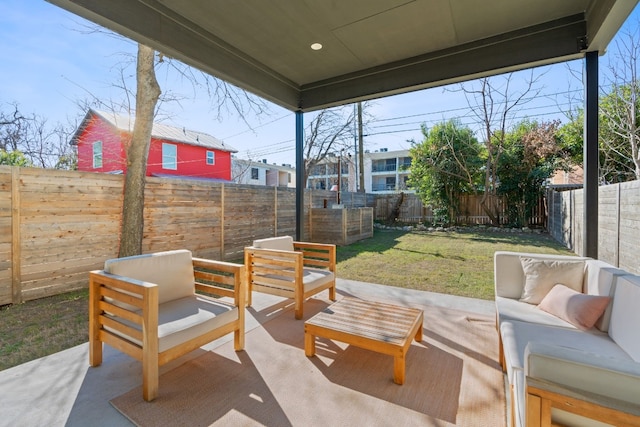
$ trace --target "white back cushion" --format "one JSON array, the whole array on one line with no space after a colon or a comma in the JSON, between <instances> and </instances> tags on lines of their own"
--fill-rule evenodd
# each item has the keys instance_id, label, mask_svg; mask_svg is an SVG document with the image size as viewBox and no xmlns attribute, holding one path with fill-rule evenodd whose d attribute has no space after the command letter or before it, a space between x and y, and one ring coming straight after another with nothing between
<instances>
[{"instance_id":1,"label":"white back cushion","mask_svg":"<svg viewBox=\"0 0 640 427\"><path fill-rule=\"evenodd\" d=\"M520 258L525 277L525 283L523 292L520 301L526 302L532 304L539 304L551 289L557 284L562 284L578 292L582 292L584 281L585 262L581 260L575 261L571 260L549 259L542 259L535 257L531 257L521 256Z\"/></svg>"},{"instance_id":2,"label":"white back cushion","mask_svg":"<svg viewBox=\"0 0 640 427\"><path fill-rule=\"evenodd\" d=\"M618 276L615 288L609 328L608 334L635 362L640 362L640 277L634 275Z\"/></svg>"},{"instance_id":3,"label":"white back cushion","mask_svg":"<svg viewBox=\"0 0 640 427\"><path fill-rule=\"evenodd\" d=\"M587 271L585 277L585 282L584 293L592 295L613 297L615 290L615 284L618 276L629 274L628 272L614 267L603 261L594 259L586 261ZM601 318L597 321L595 326L600 330L604 332L608 331L611 314L612 300Z\"/></svg>"},{"instance_id":4,"label":"white back cushion","mask_svg":"<svg viewBox=\"0 0 640 427\"><path fill-rule=\"evenodd\" d=\"M177 250L106 260L104 270L109 273L157 284L159 288L159 300L160 304L195 294L194 293L194 276L191 251L186 250Z\"/></svg>"},{"instance_id":5,"label":"white back cushion","mask_svg":"<svg viewBox=\"0 0 640 427\"><path fill-rule=\"evenodd\" d=\"M587 260L590 258L564 255L502 251L497 251L494 255L494 275L496 296L517 299L521 298L525 284L525 276L520 259L521 256L543 260L563 260L572 261Z\"/></svg>"},{"instance_id":6,"label":"white back cushion","mask_svg":"<svg viewBox=\"0 0 640 427\"><path fill-rule=\"evenodd\" d=\"M276 237L257 240L253 240L253 247L260 249L270 249L277 250L294 251L293 238L290 236L282 236L280 237Z\"/></svg>"}]
</instances>

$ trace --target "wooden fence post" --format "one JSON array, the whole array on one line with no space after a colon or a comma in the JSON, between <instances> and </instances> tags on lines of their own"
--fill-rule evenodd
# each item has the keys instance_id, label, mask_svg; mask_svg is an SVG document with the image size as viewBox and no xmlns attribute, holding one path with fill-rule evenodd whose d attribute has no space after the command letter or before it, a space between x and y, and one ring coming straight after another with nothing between
<instances>
[{"instance_id":1,"label":"wooden fence post","mask_svg":"<svg viewBox=\"0 0 640 427\"><path fill-rule=\"evenodd\" d=\"M313 207L313 189L311 189L306 192L307 195L308 193L309 204L308 221L309 231L309 235L302 239L302 240L306 240L310 241L312 240L313 232L313 217L312 213ZM303 224L303 229L300 235L304 235L304 226Z\"/></svg>"},{"instance_id":2,"label":"wooden fence post","mask_svg":"<svg viewBox=\"0 0 640 427\"><path fill-rule=\"evenodd\" d=\"M20 191L19 185L20 179L19 168L14 166L11 170L11 198L12 244L11 258L12 270L12 304L18 304L22 302L21 262L21 232Z\"/></svg>"},{"instance_id":3,"label":"wooden fence post","mask_svg":"<svg viewBox=\"0 0 640 427\"><path fill-rule=\"evenodd\" d=\"M224 219L225 215L225 186L223 182L220 187L221 194L220 201L221 199L220 220L220 244L221 252L220 256L221 260L226 261L225 242L225 223Z\"/></svg>"},{"instance_id":4,"label":"wooden fence post","mask_svg":"<svg viewBox=\"0 0 640 427\"><path fill-rule=\"evenodd\" d=\"M616 184L616 238L615 240L616 242L614 258L614 265L618 268L620 265L619 261L620 247L620 226L621 214L620 216L621 208L621 183Z\"/></svg>"}]
</instances>

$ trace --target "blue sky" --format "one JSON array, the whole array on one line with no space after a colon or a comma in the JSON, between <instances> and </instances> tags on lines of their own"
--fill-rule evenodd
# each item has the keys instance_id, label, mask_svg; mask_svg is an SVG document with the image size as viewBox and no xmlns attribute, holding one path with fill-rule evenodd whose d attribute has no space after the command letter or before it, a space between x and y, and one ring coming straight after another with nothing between
<instances>
[{"instance_id":1,"label":"blue sky","mask_svg":"<svg viewBox=\"0 0 640 427\"><path fill-rule=\"evenodd\" d=\"M119 76L117 64L136 52L136 43L102 34L87 34L84 20L42 0L0 0L0 104L5 108L7 103L17 102L22 113L34 113L46 118L49 124L76 120L85 113L77 104L91 95L106 99L121 99L123 94L112 86ZM295 152L294 147L295 127L293 113L271 104L270 116L248 118L253 130L237 117L229 115L217 121L205 97L195 97L190 87L168 79L165 75L157 75L162 89L182 96L181 102L163 106L170 116L165 123L208 133L237 148L239 158L266 159L270 163L294 163ZM428 126L438 121L458 117L473 128L477 127L462 93L435 88L374 100L369 111L375 119L365 140L365 148L374 151L384 148L391 150L410 148L410 139L421 140L420 123L425 122ZM540 79L541 95L534 101L525 105L518 115L545 120L565 118L560 110L568 108L566 92L580 96L581 84L569 71L565 63L533 70ZM636 9L625 24L637 26L640 9ZM600 61L601 74L605 72L608 59L606 54ZM516 74L516 81L524 82L530 72ZM581 69L581 61L574 61L570 66L575 70ZM128 71L132 76L135 68L129 67ZM312 120L308 113L304 121Z\"/></svg>"}]
</instances>

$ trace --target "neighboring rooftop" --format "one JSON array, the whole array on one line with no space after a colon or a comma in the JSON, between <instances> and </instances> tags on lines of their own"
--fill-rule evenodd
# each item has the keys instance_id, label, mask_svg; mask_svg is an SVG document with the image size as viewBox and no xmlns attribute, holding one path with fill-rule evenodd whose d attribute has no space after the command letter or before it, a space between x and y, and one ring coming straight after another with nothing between
<instances>
[{"instance_id":1,"label":"neighboring rooftop","mask_svg":"<svg viewBox=\"0 0 640 427\"><path fill-rule=\"evenodd\" d=\"M281 164L279 165L275 163L268 163L266 159L259 161L235 158L234 156L231 161L239 163L252 167L261 167L270 169L274 169L288 172L295 171L295 167L290 164Z\"/></svg>"},{"instance_id":2,"label":"neighboring rooftop","mask_svg":"<svg viewBox=\"0 0 640 427\"><path fill-rule=\"evenodd\" d=\"M152 137L178 142L186 144L205 147L234 153L239 150L206 133L154 122L152 130ZM131 116L96 110L91 109L88 114L94 114L100 116L118 129L123 131L132 132L135 118Z\"/></svg>"}]
</instances>

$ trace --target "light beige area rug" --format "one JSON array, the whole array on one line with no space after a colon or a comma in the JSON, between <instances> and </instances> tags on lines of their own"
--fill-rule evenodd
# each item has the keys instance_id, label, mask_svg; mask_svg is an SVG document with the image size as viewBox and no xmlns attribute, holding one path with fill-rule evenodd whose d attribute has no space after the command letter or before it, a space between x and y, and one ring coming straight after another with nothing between
<instances>
[{"instance_id":1,"label":"light beige area rug","mask_svg":"<svg viewBox=\"0 0 640 427\"><path fill-rule=\"evenodd\" d=\"M378 426L505 426L505 402L503 378L497 359L497 337L493 318L437 307L425 307L423 342L414 342L407 355L405 385L393 384L393 357L317 337L317 356L308 359L304 353L304 321L294 320L293 313L289 310L247 333L245 351L236 353L231 342L196 358L161 376L159 397L154 402L144 402L140 386L112 400L112 405L138 426L336 426L355 425ZM305 319L328 306L326 302L313 299L305 304Z\"/></svg>"}]
</instances>

